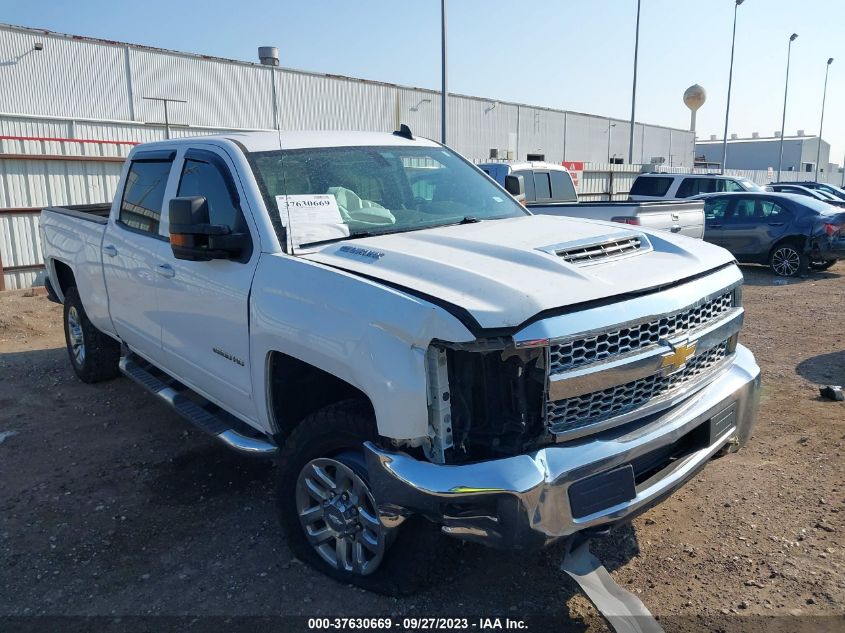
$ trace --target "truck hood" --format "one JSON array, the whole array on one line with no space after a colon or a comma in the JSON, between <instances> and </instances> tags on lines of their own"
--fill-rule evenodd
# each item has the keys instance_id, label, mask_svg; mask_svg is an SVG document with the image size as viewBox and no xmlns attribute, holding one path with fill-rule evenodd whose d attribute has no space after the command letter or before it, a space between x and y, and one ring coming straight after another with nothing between
<instances>
[{"instance_id":1,"label":"truck hood","mask_svg":"<svg viewBox=\"0 0 845 633\"><path fill-rule=\"evenodd\" d=\"M614 223L550 216L527 216L335 242L303 257L309 260L366 276L458 308L462 314L469 313L477 324L474 329L514 328L542 311L574 305L665 285L717 268L733 261L732 255L723 249L698 240L666 233L633 229ZM638 235L645 236L652 246L621 257L609 257L582 264L571 264L558 254L563 250Z\"/></svg>"}]
</instances>

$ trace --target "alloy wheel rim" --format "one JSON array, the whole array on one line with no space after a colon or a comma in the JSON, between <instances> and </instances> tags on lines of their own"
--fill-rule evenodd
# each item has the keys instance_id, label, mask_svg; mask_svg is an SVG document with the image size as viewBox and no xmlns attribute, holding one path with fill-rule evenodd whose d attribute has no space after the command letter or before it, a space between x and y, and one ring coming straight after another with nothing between
<instances>
[{"instance_id":1,"label":"alloy wheel rim","mask_svg":"<svg viewBox=\"0 0 845 633\"><path fill-rule=\"evenodd\" d=\"M323 560L336 569L364 576L373 573L382 562L387 544L387 531L379 521L375 501L365 481L347 465L334 459L318 458L305 465L298 478L296 489L296 506L301 526L309 543Z\"/></svg>"},{"instance_id":2,"label":"alloy wheel rim","mask_svg":"<svg viewBox=\"0 0 845 633\"><path fill-rule=\"evenodd\" d=\"M798 271L800 264L800 255L793 248L784 247L777 250L774 254L772 260L772 266L779 275L786 276L792 276Z\"/></svg>"},{"instance_id":3,"label":"alloy wheel rim","mask_svg":"<svg viewBox=\"0 0 845 633\"><path fill-rule=\"evenodd\" d=\"M81 366L84 362L86 353L84 338L81 322L77 309L72 306L68 312L67 324L68 336L71 347L71 352L76 363Z\"/></svg>"}]
</instances>

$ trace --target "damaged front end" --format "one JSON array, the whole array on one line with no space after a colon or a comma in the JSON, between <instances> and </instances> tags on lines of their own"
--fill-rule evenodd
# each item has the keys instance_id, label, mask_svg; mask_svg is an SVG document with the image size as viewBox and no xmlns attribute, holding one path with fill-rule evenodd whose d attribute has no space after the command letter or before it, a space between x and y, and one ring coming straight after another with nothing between
<instances>
[{"instance_id":1,"label":"damaged front end","mask_svg":"<svg viewBox=\"0 0 845 633\"><path fill-rule=\"evenodd\" d=\"M427 458L436 463L455 464L510 456L531 450L549 441L544 418L548 361L548 348L517 349L510 339L492 339L468 344L433 342L426 355L426 367L428 379L429 435L425 444Z\"/></svg>"}]
</instances>

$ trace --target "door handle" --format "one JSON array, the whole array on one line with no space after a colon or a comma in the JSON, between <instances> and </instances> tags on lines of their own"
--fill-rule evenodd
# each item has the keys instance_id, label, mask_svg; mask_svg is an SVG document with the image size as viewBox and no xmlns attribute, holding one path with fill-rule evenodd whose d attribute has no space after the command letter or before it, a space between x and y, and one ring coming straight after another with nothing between
<instances>
[{"instance_id":1,"label":"door handle","mask_svg":"<svg viewBox=\"0 0 845 633\"><path fill-rule=\"evenodd\" d=\"M768 225L770 226L779 227L777 226L782 226L785 224L782 222L769 222Z\"/></svg>"},{"instance_id":2,"label":"door handle","mask_svg":"<svg viewBox=\"0 0 845 633\"><path fill-rule=\"evenodd\" d=\"M708 225L706 225L710 228L721 228L722 226L722 224L718 223L712 223Z\"/></svg>"},{"instance_id":3,"label":"door handle","mask_svg":"<svg viewBox=\"0 0 845 633\"><path fill-rule=\"evenodd\" d=\"M111 245L107 245L102 248L104 253L110 257L114 257L118 255L118 251L115 246Z\"/></svg>"},{"instance_id":4,"label":"door handle","mask_svg":"<svg viewBox=\"0 0 845 633\"><path fill-rule=\"evenodd\" d=\"M161 264L156 267L156 272L160 275L166 278L173 278L176 273L174 269L171 265L167 264Z\"/></svg>"},{"instance_id":5,"label":"door handle","mask_svg":"<svg viewBox=\"0 0 845 633\"><path fill-rule=\"evenodd\" d=\"M680 225L672 225L670 231L674 233L680 232L682 228Z\"/></svg>"}]
</instances>

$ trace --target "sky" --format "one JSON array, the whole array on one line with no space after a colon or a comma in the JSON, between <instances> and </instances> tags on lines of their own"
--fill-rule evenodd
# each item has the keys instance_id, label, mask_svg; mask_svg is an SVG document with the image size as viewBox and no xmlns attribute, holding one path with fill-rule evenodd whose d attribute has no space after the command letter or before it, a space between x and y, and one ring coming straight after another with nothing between
<instances>
[{"instance_id":1,"label":"sky","mask_svg":"<svg viewBox=\"0 0 845 633\"><path fill-rule=\"evenodd\" d=\"M440 85L440 0L240 0L145 0L131 3L112 0L5 0L0 5L0 22L255 62L258 45L278 46L283 67L438 89ZM537 0L520 2L499 0L448 0L448 79L451 92L629 119L637 0ZM830 69L823 137L832 144L831 162L842 163L845 147L845 37L845 0L747 0L739 7L729 134L770 136L781 127L788 40L793 32L800 34L792 47L786 132L818 133L827 58L836 58ZM682 100L684 89L697 82L707 90L707 101L698 113L698 138L723 135L734 8L734 0L642 0L636 120L682 128L689 127L689 112Z\"/></svg>"}]
</instances>

